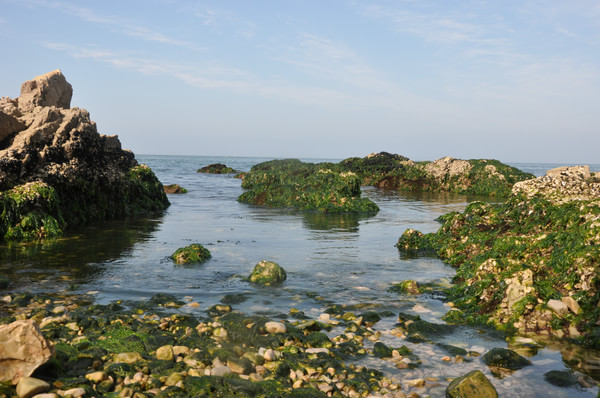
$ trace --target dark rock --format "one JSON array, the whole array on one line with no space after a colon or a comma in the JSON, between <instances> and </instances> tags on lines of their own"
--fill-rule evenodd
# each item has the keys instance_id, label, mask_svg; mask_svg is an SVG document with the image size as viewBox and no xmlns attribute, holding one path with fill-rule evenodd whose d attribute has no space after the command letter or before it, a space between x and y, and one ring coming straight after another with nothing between
<instances>
[{"instance_id":1,"label":"dark rock","mask_svg":"<svg viewBox=\"0 0 600 398\"><path fill-rule=\"evenodd\" d=\"M236 173L238 172L234 169L223 164L218 163L216 164L211 164L207 166L205 166L197 170L198 173L219 174L229 174Z\"/></svg>"},{"instance_id":2,"label":"dark rock","mask_svg":"<svg viewBox=\"0 0 600 398\"><path fill-rule=\"evenodd\" d=\"M554 370L548 372L544 374L544 379L549 383L556 386L561 387L571 387L579 385L579 381L576 375L569 371L562 371Z\"/></svg>"},{"instance_id":3,"label":"dark rock","mask_svg":"<svg viewBox=\"0 0 600 398\"><path fill-rule=\"evenodd\" d=\"M517 370L527 366L531 365L531 361L521 356L512 350L503 348L493 348L493 349L484 354L482 358L485 364L490 367L495 367L512 370Z\"/></svg>"},{"instance_id":4,"label":"dark rock","mask_svg":"<svg viewBox=\"0 0 600 398\"><path fill-rule=\"evenodd\" d=\"M382 358L387 358L392 357L392 351L394 351L383 343L377 341L374 345L373 350L373 354L375 357Z\"/></svg>"}]
</instances>

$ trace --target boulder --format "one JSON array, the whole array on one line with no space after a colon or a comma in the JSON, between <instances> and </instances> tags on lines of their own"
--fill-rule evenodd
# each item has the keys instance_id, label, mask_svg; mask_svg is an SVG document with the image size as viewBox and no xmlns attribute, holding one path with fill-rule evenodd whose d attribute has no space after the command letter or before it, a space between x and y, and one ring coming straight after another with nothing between
<instances>
[{"instance_id":1,"label":"boulder","mask_svg":"<svg viewBox=\"0 0 600 398\"><path fill-rule=\"evenodd\" d=\"M493 385L485 375L480 370L475 370L453 380L447 388L446 391L446 397L451 398L494 398L498 397L498 393Z\"/></svg>"},{"instance_id":2,"label":"boulder","mask_svg":"<svg viewBox=\"0 0 600 398\"><path fill-rule=\"evenodd\" d=\"M44 393L50 390L51 386L46 382L42 380L30 377L22 377L18 383L16 388L17 394L20 398L28 398L38 394Z\"/></svg>"},{"instance_id":3,"label":"boulder","mask_svg":"<svg viewBox=\"0 0 600 398\"><path fill-rule=\"evenodd\" d=\"M30 320L20 320L4 325L0 325L0 381L11 381L14 385L23 377L29 376L40 366L45 363L51 358L53 351L51 344L45 339L34 321Z\"/></svg>"},{"instance_id":4,"label":"boulder","mask_svg":"<svg viewBox=\"0 0 600 398\"><path fill-rule=\"evenodd\" d=\"M285 270L279 265L277 263L263 260L254 266L254 268L249 278L250 282L265 285L270 285L280 283L287 279L287 274Z\"/></svg>"},{"instance_id":5,"label":"boulder","mask_svg":"<svg viewBox=\"0 0 600 398\"><path fill-rule=\"evenodd\" d=\"M170 257L175 263L180 264L186 264L201 263L206 261L211 258L211 254L209 250L199 244L192 244L182 248L177 249Z\"/></svg>"},{"instance_id":6,"label":"boulder","mask_svg":"<svg viewBox=\"0 0 600 398\"><path fill-rule=\"evenodd\" d=\"M59 70L35 78L23 84L20 97L16 99L0 98L0 208L5 208L0 219L0 240L27 240L59 236L67 225L73 226L101 220L131 216L163 210L169 205L161 183L147 166L139 165L131 151L123 150L118 137L99 134L87 110L69 107L73 89ZM25 194L24 190L33 191Z\"/></svg>"},{"instance_id":7,"label":"boulder","mask_svg":"<svg viewBox=\"0 0 600 398\"><path fill-rule=\"evenodd\" d=\"M21 93L18 103L19 108L25 111L29 111L37 106L48 107L52 106L66 109L70 108L70 104L73 92L72 86L67 81L59 68L43 75L38 76L31 80L24 82L21 87Z\"/></svg>"}]
</instances>

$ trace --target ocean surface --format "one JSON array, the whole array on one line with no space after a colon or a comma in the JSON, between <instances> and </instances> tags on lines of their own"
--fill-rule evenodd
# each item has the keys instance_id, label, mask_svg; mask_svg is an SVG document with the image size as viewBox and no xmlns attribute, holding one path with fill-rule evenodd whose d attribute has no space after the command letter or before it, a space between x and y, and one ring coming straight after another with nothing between
<instances>
[{"instance_id":1,"label":"ocean surface","mask_svg":"<svg viewBox=\"0 0 600 398\"><path fill-rule=\"evenodd\" d=\"M429 321L441 323L440 317L450 309L435 295L405 296L387 291L391 285L406 279L449 284L455 270L433 257L404 258L393 245L408 227L431 233L439 228L437 217L451 211L462 211L469 202L482 198L445 194L388 192L365 186L362 193L380 206L380 212L376 216L324 215L258 207L238 203L237 198L242 192L240 180L228 175L197 174L197 169L212 163L222 163L241 171L248 171L253 165L271 158L167 156L137 155L138 162L148 164L164 184L178 184L189 190L188 194L168 196L172 204L166 212L150 217L108 222L70 231L63 239L36 244L13 244L0 247L0 270L14 282L11 288L20 291L45 292L66 290L93 295L98 302L105 303L117 300L145 300L157 293L169 293L185 301L199 303L197 308L186 306L179 310L200 316L228 295L242 295L246 301L233 305L233 309L252 314L262 314L277 319L290 319L290 309L294 308L315 319L332 303L343 305L353 312L390 310L396 315L381 319L374 328L382 332L384 343L397 347L407 345L423 362L417 370L397 370L392 362L374 358L358 360L362 364L379 369L398 380L431 377L439 378L440 388L428 391L413 389L423 395L442 396L449 379L479 368L490 378L501 396L536 397L597 397L598 389L590 376L600 380L600 354L567 344L557 343L528 353L533 365L501 378L494 378L479 357L465 363L449 364L441 360L448 353L433 344L411 344L389 334L400 312L416 314ZM440 342L482 352L495 347L507 347L507 342L493 333L463 326ZM277 262L287 271L288 279L282 286L263 288L251 285L242 279L263 259ZM211 250L212 259L202 265L186 266L176 265L168 258L176 249L198 242ZM571 371L589 387L557 387L545 381L544 374L550 370ZM563 164L512 164L522 170L538 175ZM313 162L338 159L302 159ZM591 165L592 171L600 171L600 165ZM332 335L342 332L334 329Z\"/></svg>"}]
</instances>

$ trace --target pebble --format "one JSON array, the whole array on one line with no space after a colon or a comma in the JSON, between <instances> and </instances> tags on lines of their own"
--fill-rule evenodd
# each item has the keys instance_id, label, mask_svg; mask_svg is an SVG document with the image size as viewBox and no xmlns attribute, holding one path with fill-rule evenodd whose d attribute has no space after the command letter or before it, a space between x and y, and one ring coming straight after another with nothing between
<instances>
[{"instance_id":1,"label":"pebble","mask_svg":"<svg viewBox=\"0 0 600 398\"><path fill-rule=\"evenodd\" d=\"M138 352L126 352L124 353L119 353L115 355L114 360L115 363L123 363L132 364L142 360L144 359L141 356Z\"/></svg>"},{"instance_id":2,"label":"pebble","mask_svg":"<svg viewBox=\"0 0 600 398\"><path fill-rule=\"evenodd\" d=\"M271 321L265 323L265 329L268 333L273 334L286 333L287 331L286 325L280 322L275 322Z\"/></svg>"},{"instance_id":3,"label":"pebble","mask_svg":"<svg viewBox=\"0 0 600 398\"><path fill-rule=\"evenodd\" d=\"M173 361L174 359L173 345L165 345L160 347L156 350L156 356L158 360Z\"/></svg>"},{"instance_id":4,"label":"pebble","mask_svg":"<svg viewBox=\"0 0 600 398\"><path fill-rule=\"evenodd\" d=\"M262 356L267 361L275 361L277 358L276 352L272 349L268 348L270 349L265 350Z\"/></svg>"},{"instance_id":5,"label":"pebble","mask_svg":"<svg viewBox=\"0 0 600 398\"><path fill-rule=\"evenodd\" d=\"M84 396L86 392L87 391L83 388L74 388L67 390L61 395L74 398L79 398Z\"/></svg>"},{"instance_id":6,"label":"pebble","mask_svg":"<svg viewBox=\"0 0 600 398\"><path fill-rule=\"evenodd\" d=\"M108 375L106 372L102 371L97 371L85 375L85 378L93 382L94 383L98 383L107 379L108 379Z\"/></svg>"},{"instance_id":7,"label":"pebble","mask_svg":"<svg viewBox=\"0 0 600 398\"><path fill-rule=\"evenodd\" d=\"M54 393L40 393L42 394L37 394L32 397L33 398L59 398L58 394Z\"/></svg>"},{"instance_id":8,"label":"pebble","mask_svg":"<svg viewBox=\"0 0 600 398\"><path fill-rule=\"evenodd\" d=\"M216 366L210 371L210 375L213 376L223 376L227 374L231 374L232 372L230 368L226 366L222 365L218 366Z\"/></svg>"},{"instance_id":9,"label":"pebble","mask_svg":"<svg viewBox=\"0 0 600 398\"><path fill-rule=\"evenodd\" d=\"M29 398L37 394L44 393L49 390L51 386L46 382L42 380L31 377L22 377L19 381L16 388L16 392L20 398Z\"/></svg>"},{"instance_id":10,"label":"pebble","mask_svg":"<svg viewBox=\"0 0 600 398\"><path fill-rule=\"evenodd\" d=\"M322 353L329 354L329 349L325 348L309 348L305 350L306 353L311 354L315 354Z\"/></svg>"},{"instance_id":11,"label":"pebble","mask_svg":"<svg viewBox=\"0 0 600 398\"><path fill-rule=\"evenodd\" d=\"M60 314L65 312L66 311L66 307L62 305L58 306L54 307L51 312L55 314Z\"/></svg>"}]
</instances>

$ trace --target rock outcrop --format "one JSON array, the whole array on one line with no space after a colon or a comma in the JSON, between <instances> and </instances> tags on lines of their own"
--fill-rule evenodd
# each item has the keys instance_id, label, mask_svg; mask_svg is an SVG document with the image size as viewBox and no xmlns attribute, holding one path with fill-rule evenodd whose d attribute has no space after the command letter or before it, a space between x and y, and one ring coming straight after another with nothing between
<instances>
[{"instance_id":1,"label":"rock outcrop","mask_svg":"<svg viewBox=\"0 0 600 398\"><path fill-rule=\"evenodd\" d=\"M148 167L137 163L132 152L122 149L118 137L99 134L95 125L86 109L70 108L72 88L60 71L56 70L23 83L20 97L12 99L6 97L0 98L0 208L2 215L0 222L0 239L33 239L59 235L65 226L86 223L97 220L134 215L167 208L168 204L162 185ZM40 212L40 202L45 209Z\"/></svg>"},{"instance_id":2,"label":"rock outcrop","mask_svg":"<svg viewBox=\"0 0 600 398\"><path fill-rule=\"evenodd\" d=\"M563 203L576 200L579 201L596 199L600 198L600 173L591 173L588 166L575 166L571 167L561 167L553 169L547 171L545 176L540 177L533 179L519 182L514 185L512 191L514 195L522 194L529 198L536 196L545 198L555 203Z\"/></svg>"}]
</instances>

